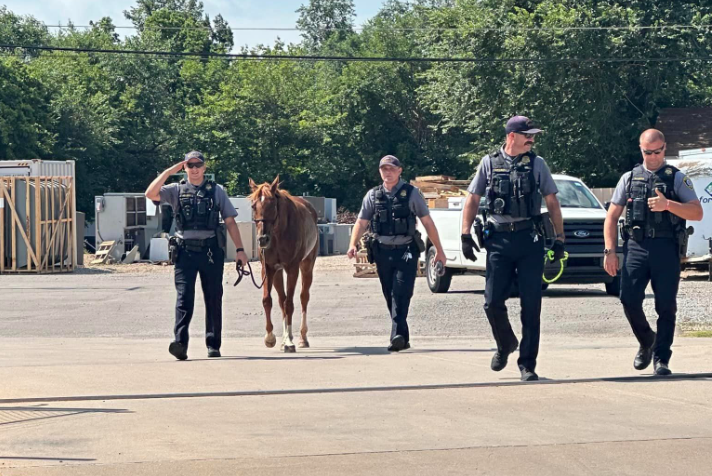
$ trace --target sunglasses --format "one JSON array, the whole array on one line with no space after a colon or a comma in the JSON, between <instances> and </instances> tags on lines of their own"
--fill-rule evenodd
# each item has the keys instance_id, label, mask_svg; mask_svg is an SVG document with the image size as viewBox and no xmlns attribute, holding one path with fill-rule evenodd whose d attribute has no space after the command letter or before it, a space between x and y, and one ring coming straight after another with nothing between
<instances>
[{"instance_id":1,"label":"sunglasses","mask_svg":"<svg viewBox=\"0 0 712 476\"><path fill-rule=\"evenodd\" d=\"M644 155L652 155L661 153L664 150L665 146L661 147L661 148L654 150L641 149Z\"/></svg>"},{"instance_id":2,"label":"sunglasses","mask_svg":"<svg viewBox=\"0 0 712 476\"><path fill-rule=\"evenodd\" d=\"M518 134L523 136L528 139L530 139L534 138L536 134L531 133L515 132Z\"/></svg>"},{"instance_id":3,"label":"sunglasses","mask_svg":"<svg viewBox=\"0 0 712 476\"><path fill-rule=\"evenodd\" d=\"M197 163L192 163L188 162L190 163L186 163L186 167L190 169L195 168L202 168L204 165L205 164L201 162Z\"/></svg>"}]
</instances>

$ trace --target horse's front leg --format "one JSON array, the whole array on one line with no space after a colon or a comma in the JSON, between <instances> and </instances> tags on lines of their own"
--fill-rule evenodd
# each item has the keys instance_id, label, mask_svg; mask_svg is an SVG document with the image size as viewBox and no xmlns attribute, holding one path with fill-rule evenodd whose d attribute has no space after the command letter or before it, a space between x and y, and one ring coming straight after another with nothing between
<instances>
[{"instance_id":1,"label":"horse's front leg","mask_svg":"<svg viewBox=\"0 0 712 476\"><path fill-rule=\"evenodd\" d=\"M287 284L285 304L284 327L284 352L296 352L296 347L293 342L292 325L292 318L294 311L294 297L296 285L299 274L299 268L294 268L296 269L285 270L287 277Z\"/></svg>"},{"instance_id":2,"label":"horse's front leg","mask_svg":"<svg viewBox=\"0 0 712 476\"><path fill-rule=\"evenodd\" d=\"M283 277L285 273L283 270L277 270L274 275L274 287L277 293L278 297L279 304L282 311L283 322L283 328L282 343L279 349L289 353L289 350L285 350L285 347L287 339L286 336L287 336L286 327L284 326L284 322L286 322L286 309L285 307L286 295L284 287L284 281Z\"/></svg>"},{"instance_id":3,"label":"horse's front leg","mask_svg":"<svg viewBox=\"0 0 712 476\"><path fill-rule=\"evenodd\" d=\"M264 339L265 345L269 348L275 347L276 342L276 338L273 332L273 327L271 319L272 302L271 293L274 276L274 270L266 266L262 266L262 277L264 282L262 303L265 311L266 321L266 334Z\"/></svg>"}]
</instances>

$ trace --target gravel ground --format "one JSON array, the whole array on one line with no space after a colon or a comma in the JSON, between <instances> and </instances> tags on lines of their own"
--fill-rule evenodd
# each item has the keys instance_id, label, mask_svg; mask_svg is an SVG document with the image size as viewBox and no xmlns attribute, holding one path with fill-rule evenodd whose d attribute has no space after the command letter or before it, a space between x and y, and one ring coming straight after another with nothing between
<instances>
[{"instance_id":1,"label":"gravel ground","mask_svg":"<svg viewBox=\"0 0 712 476\"><path fill-rule=\"evenodd\" d=\"M0 311L0 335L7 337L90 337L101 336L136 338L171 337L175 293L172 283L172 266L140 264L85 267L72 274L52 275L0 275L3 305ZM378 279L353 278L353 264L343 256L318 258L309 311L309 334L315 338L332 335L347 336L371 335L388 337L390 326ZM418 278L409 319L412 334L420 336L466 336L489 337L490 331L482 309L484 279L476 276L454 276L450 292L436 295L429 291L424 278ZM632 336L618 299L605 294L603 285L563 285L550 287L543 299L542 332L555 335ZM265 323L260 294L246 279L237 287L233 287L236 275L233 263L225 265L224 336L263 336ZM678 300L678 317L681 330L712 329L712 301L706 273L695 273L682 280ZM198 290L193 334L197 339L202 335L204 312ZM519 302L513 299L508 304L514 328L518 330ZM645 307L648 316L655 316L652 291L649 287ZM281 332L281 313L275 307L273 320L278 336ZM253 270L259 275L260 263L252 263ZM299 308L298 295L294 306Z\"/></svg>"}]
</instances>

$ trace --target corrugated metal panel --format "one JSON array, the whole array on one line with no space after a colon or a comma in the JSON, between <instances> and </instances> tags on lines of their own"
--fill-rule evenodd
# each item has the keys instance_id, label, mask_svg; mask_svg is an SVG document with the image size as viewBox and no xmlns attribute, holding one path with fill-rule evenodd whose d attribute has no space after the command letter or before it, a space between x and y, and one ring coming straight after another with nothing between
<instances>
[{"instance_id":1,"label":"corrugated metal panel","mask_svg":"<svg viewBox=\"0 0 712 476\"><path fill-rule=\"evenodd\" d=\"M0 161L0 176L42 176L46 177L53 176L68 176L75 177L75 163L73 160L63 161L53 161L35 159L31 160Z\"/></svg>"}]
</instances>

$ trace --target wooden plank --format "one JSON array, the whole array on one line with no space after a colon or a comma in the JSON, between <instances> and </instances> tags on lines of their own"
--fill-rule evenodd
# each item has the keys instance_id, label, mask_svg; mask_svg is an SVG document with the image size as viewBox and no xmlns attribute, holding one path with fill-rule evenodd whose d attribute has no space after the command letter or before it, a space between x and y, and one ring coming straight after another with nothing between
<instances>
[{"instance_id":1,"label":"wooden plank","mask_svg":"<svg viewBox=\"0 0 712 476\"><path fill-rule=\"evenodd\" d=\"M53 182L50 182L51 199L50 200L50 213L52 218L50 227L51 229L52 236L54 236L56 232L55 227L55 193L54 186ZM55 254L54 251L54 242L53 238L50 242L50 253L52 253L47 255L51 256L52 262L52 269L53 271L55 266L54 259Z\"/></svg>"},{"instance_id":2,"label":"wooden plank","mask_svg":"<svg viewBox=\"0 0 712 476\"><path fill-rule=\"evenodd\" d=\"M13 222L13 223L17 223L21 236L28 246L31 249L30 241L26 234L17 214L15 206L13 202L8 200L9 209ZM17 270L16 265L16 241L13 235L13 265L12 270L15 271ZM31 250L31 255L32 261L33 259L38 266L39 261L33 250ZM3 190L5 197L9 199L7 192L4 188ZM13 186L14 184L14 180L12 180Z\"/></svg>"},{"instance_id":3,"label":"wooden plank","mask_svg":"<svg viewBox=\"0 0 712 476\"><path fill-rule=\"evenodd\" d=\"M45 200L44 226L43 233L45 245L44 246L44 255L43 264L45 261L46 257L49 253L49 247L50 227L49 212L50 214L49 205L49 199L50 201L49 193L50 189L48 180L45 177L44 181L45 193ZM44 265L41 269L44 271Z\"/></svg>"},{"instance_id":4,"label":"wooden plank","mask_svg":"<svg viewBox=\"0 0 712 476\"><path fill-rule=\"evenodd\" d=\"M430 182L426 182L410 181L411 185L418 187L422 192L431 191L449 191L458 192L460 191L460 187L449 185Z\"/></svg>"},{"instance_id":5,"label":"wooden plank","mask_svg":"<svg viewBox=\"0 0 712 476\"><path fill-rule=\"evenodd\" d=\"M16 226L14 218L16 218L12 210L14 210L15 186L15 177L12 177L10 183L10 191L11 199L9 196L7 199L8 205L8 210L11 215L11 261L12 271L16 271L17 267L16 266L17 259L16 258Z\"/></svg>"},{"instance_id":6,"label":"wooden plank","mask_svg":"<svg viewBox=\"0 0 712 476\"><path fill-rule=\"evenodd\" d=\"M416 176L415 181L427 182L446 183L454 179L454 177L443 175L433 175L429 176Z\"/></svg>"},{"instance_id":7,"label":"wooden plank","mask_svg":"<svg viewBox=\"0 0 712 476\"><path fill-rule=\"evenodd\" d=\"M64 253L65 231L65 227L63 218L66 212L67 211L63 210L59 217L59 240L60 238L59 247L59 264L60 272L63 271L64 263ZM59 187L58 187L60 203L62 202L63 194L64 190L62 189L64 184L62 179L59 179Z\"/></svg>"},{"instance_id":8,"label":"wooden plank","mask_svg":"<svg viewBox=\"0 0 712 476\"><path fill-rule=\"evenodd\" d=\"M25 224L24 224L27 234L31 239L31 225L30 221L31 217L30 204L30 177L24 177L25 187L25 193L26 197L25 204ZM31 240L29 240L27 244L26 260L28 269L32 268L30 256L30 251L32 248Z\"/></svg>"},{"instance_id":9,"label":"wooden plank","mask_svg":"<svg viewBox=\"0 0 712 476\"><path fill-rule=\"evenodd\" d=\"M2 202L2 206L0 206L0 274L4 272L5 268L5 201L4 197L5 183L5 179L0 176L0 202Z\"/></svg>"},{"instance_id":10,"label":"wooden plank","mask_svg":"<svg viewBox=\"0 0 712 476\"><path fill-rule=\"evenodd\" d=\"M71 192L71 204L70 208L71 228L71 235L70 240L72 253L71 260L71 270L75 270L78 260L78 253L83 253L83 246L77 249L77 230L76 207L76 197L74 176L68 179Z\"/></svg>"},{"instance_id":11,"label":"wooden plank","mask_svg":"<svg viewBox=\"0 0 712 476\"><path fill-rule=\"evenodd\" d=\"M67 191L69 205L66 211L66 221L67 253L67 260L64 266L66 271L71 271L73 268L72 263L74 263L74 249L76 245L72 238L74 237L73 228L74 219L73 214L73 182L70 177L66 177Z\"/></svg>"},{"instance_id":12,"label":"wooden plank","mask_svg":"<svg viewBox=\"0 0 712 476\"><path fill-rule=\"evenodd\" d=\"M34 209L35 239L35 248L37 256L40 257L41 255L41 223L40 225L41 217L41 196L40 181L39 177L35 177L35 205ZM38 264L36 271L39 273L42 272Z\"/></svg>"}]
</instances>

